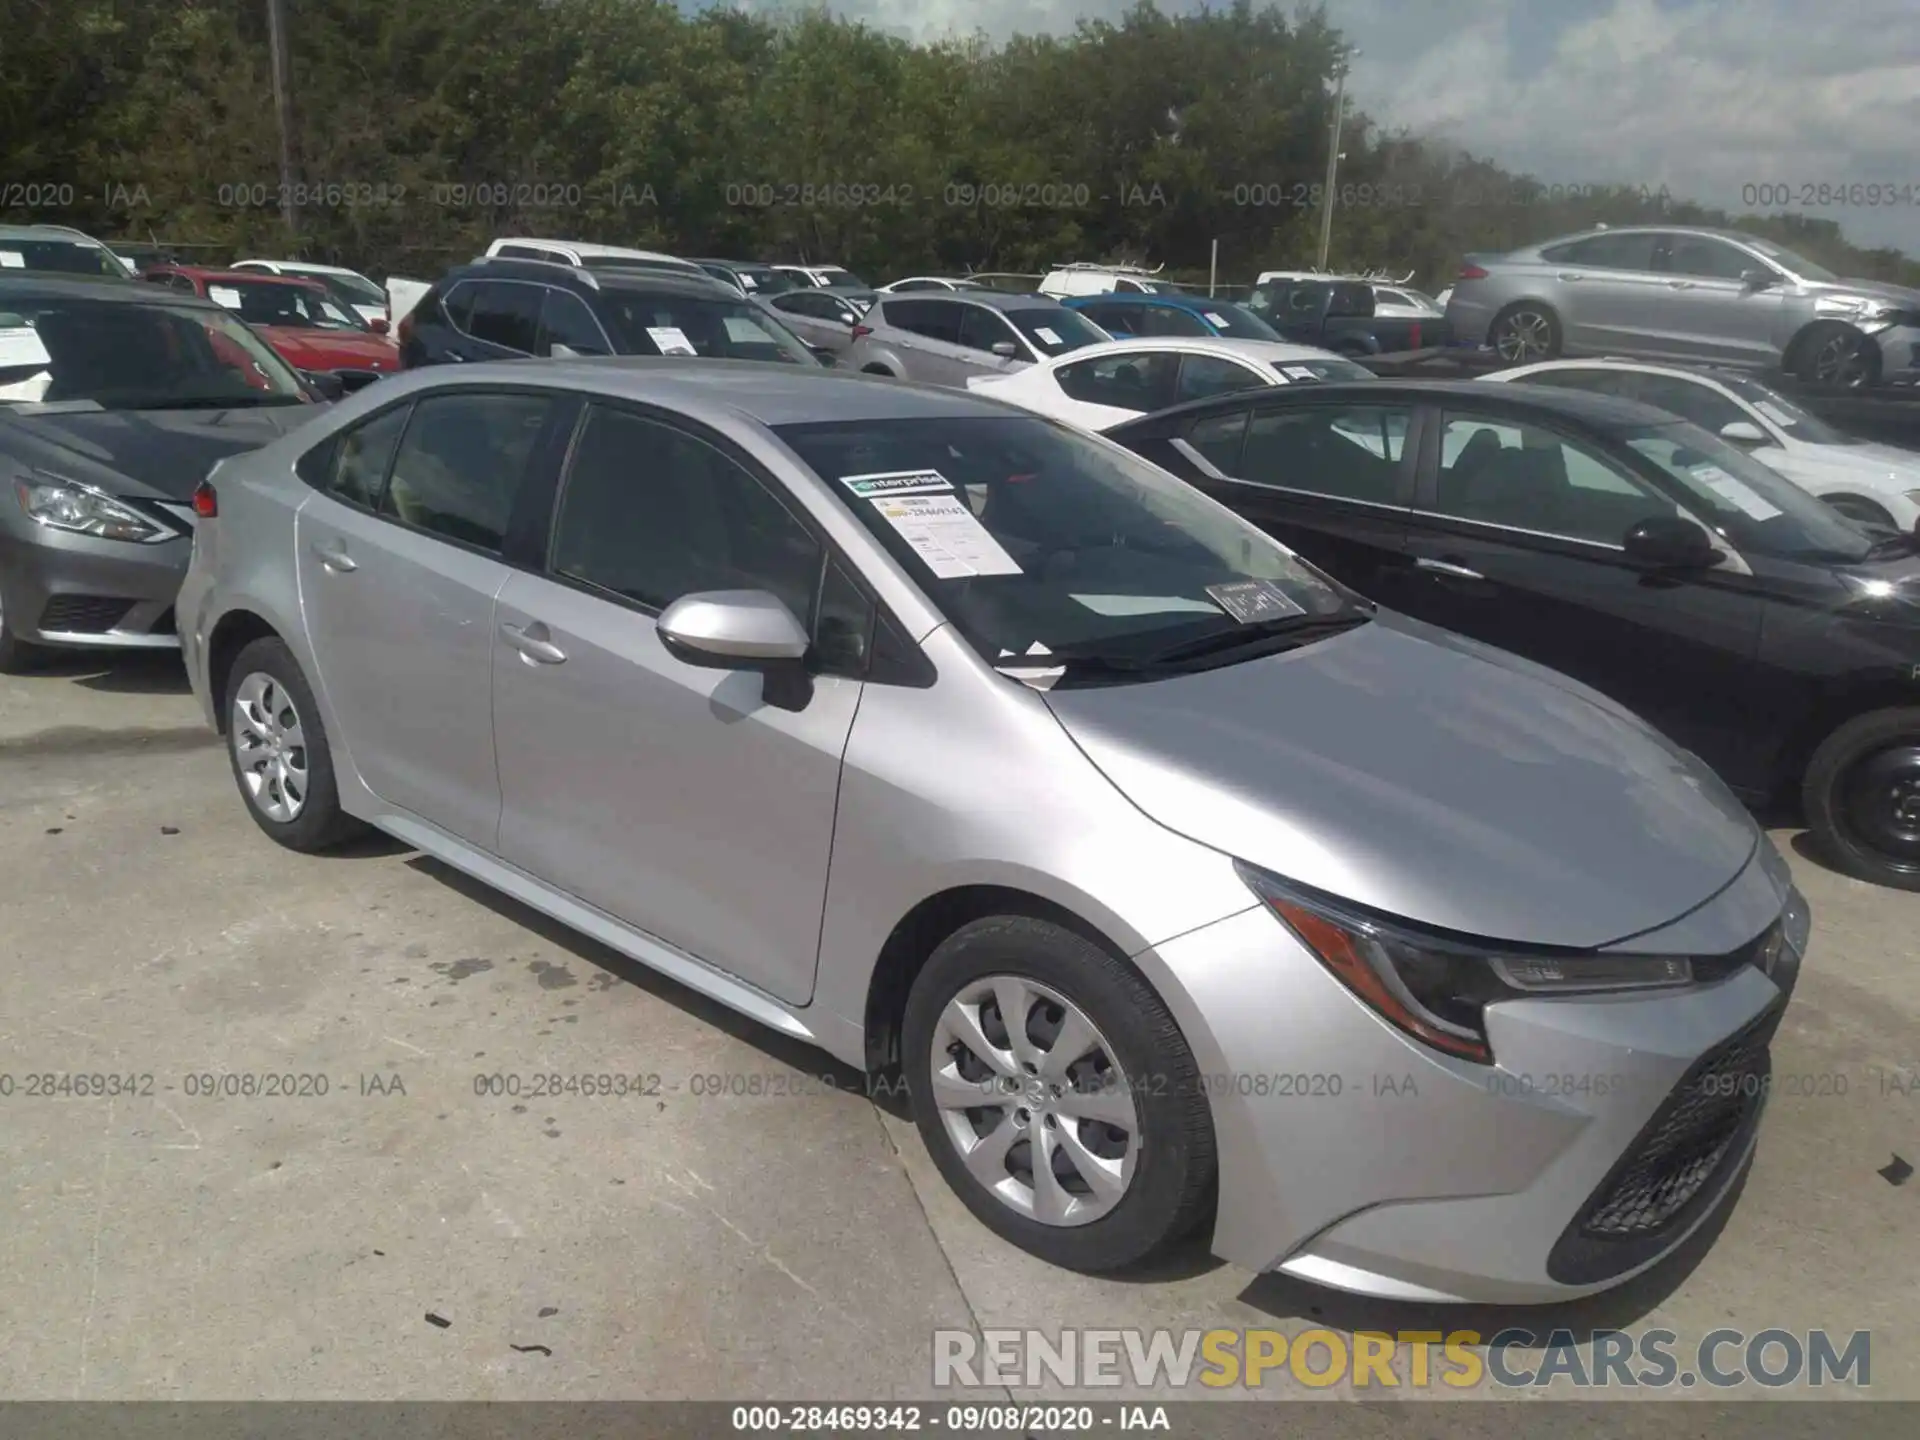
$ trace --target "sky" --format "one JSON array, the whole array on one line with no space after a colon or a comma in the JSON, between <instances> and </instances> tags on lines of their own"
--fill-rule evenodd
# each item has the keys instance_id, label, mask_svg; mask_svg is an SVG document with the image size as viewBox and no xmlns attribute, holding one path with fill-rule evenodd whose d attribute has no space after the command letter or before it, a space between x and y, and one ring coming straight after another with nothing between
<instances>
[{"instance_id":1,"label":"sky","mask_svg":"<svg viewBox=\"0 0 1920 1440\"><path fill-rule=\"evenodd\" d=\"M1920 0L1325 0L1330 18L1358 48L1348 88L1356 103L1379 123L1451 142L1507 168L1563 184L1625 183L1740 212L1755 208L1753 186L1843 188L1857 183L1908 192L1904 203L1809 206L1805 213L1838 222L1854 243L1898 248L1920 257ZM829 9L917 40L978 29L998 40L1015 33L1067 33L1080 18L1119 18L1130 0L840 0ZM1160 0L1168 13L1199 10L1198 0ZM784 0L735 0L744 9L779 10Z\"/></svg>"}]
</instances>

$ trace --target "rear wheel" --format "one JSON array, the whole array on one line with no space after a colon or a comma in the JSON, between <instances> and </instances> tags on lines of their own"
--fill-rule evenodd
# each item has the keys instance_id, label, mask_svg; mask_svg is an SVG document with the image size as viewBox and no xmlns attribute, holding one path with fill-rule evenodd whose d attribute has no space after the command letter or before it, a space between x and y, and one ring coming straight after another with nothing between
<instances>
[{"instance_id":1,"label":"rear wheel","mask_svg":"<svg viewBox=\"0 0 1920 1440\"><path fill-rule=\"evenodd\" d=\"M1489 328L1488 344L1501 358L1512 364L1521 364L1557 358L1561 353L1563 338L1560 322L1554 312L1543 304L1529 301L1510 306L1497 315Z\"/></svg>"},{"instance_id":2,"label":"rear wheel","mask_svg":"<svg viewBox=\"0 0 1920 1440\"><path fill-rule=\"evenodd\" d=\"M230 762L248 811L260 828L277 842L298 852L325 850L365 830L365 825L341 809L326 733L312 693L294 657L281 640L269 637L250 642L234 660L224 701Z\"/></svg>"},{"instance_id":3,"label":"rear wheel","mask_svg":"<svg viewBox=\"0 0 1920 1440\"><path fill-rule=\"evenodd\" d=\"M888 378L897 378L892 370L884 366L872 364L863 367L861 373L880 376Z\"/></svg>"},{"instance_id":4,"label":"rear wheel","mask_svg":"<svg viewBox=\"0 0 1920 1440\"><path fill-rule=\"evenodd\" d=\"M4 594L0 592L0 674L20 674L34 669L45 658L46 650L22 640L9 625L4 603Z\"/></svg>"},{"instance_id":5,"label":"rear wheel","mask_svg":"<svg viewBox=\"0 0 1920 1440\"><path fill-rule=\"evenodd\" d=\"M1803 791L1807 822L1819 847L1837 867L1860 879L1905 890L1920 891L1920 708L1900 707L1868 712L1841 725L1816 749L1808 768Z\"/></svg>"},{"instance_id":6,"label":"rear wheel","mask_svg":"<svg viewBox=\"0 0 1920 1440\"><path fill-rule=\"evenodd\" d=\"M969 923L943 942L916 979L905 1010L904 1043L914 1114L926 1146L947 1181L978 1218L1004 1238L1053 1264L1089 1273L1134 1265L1190 1234L1205 1217L1216 1169L1210 1112L1191 1053L1167 1009L1136 971L1092 942L1056 924L1023 916L999 916Z\"/></svg>"}]
</instances>

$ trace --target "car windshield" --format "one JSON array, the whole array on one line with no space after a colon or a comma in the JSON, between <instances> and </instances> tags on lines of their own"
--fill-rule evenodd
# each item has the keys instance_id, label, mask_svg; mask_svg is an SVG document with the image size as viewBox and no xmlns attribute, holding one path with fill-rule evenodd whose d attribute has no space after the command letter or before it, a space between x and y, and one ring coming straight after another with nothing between
<instances>
[{"instance_id":1,"label":"car windshield","mask_svg":"<svg viewBox=\"0 0 1920 1440\"><path fill-rule=\"evenodd\" d=\"M871 291L873 287L846 269L837 267L823 267L816 272L822 284L829 288L862 291Z\"/></svg>"},{"instance_id":2,"label":"car windshield","mask_svg":"<svg viewBox=\"0 0 1920 1440\"><path fill-rule=\"evenodd\" d=\"M1862 530L1770 468L1696 425L1684 421L1632 430L1621 435L1626 443L1677 482L1692 502L1692 508L1709 519L1714 529L1738 550L1784 558L1849 562L1864 559L1874 543Z\"/></svg>"},{"instance_id":3,"label":"car windshield","mask_svg":"<svg viewBox=\"0 0 1920 1440\"><path fill-rule=\"evenodd\" d=\"M1356 362L1338 357L1328 356L1299 359L1278 359L1270 362L1272 369L1288 382L1309 381L1341 382L1359 380L1374 380L1378 378L1374 372Z\"/></svg>"},{"instance_id":4,"label":"car windshield","mask_svg":"<svg viewBox=\"0 0 1920 1440\"><path fill-rule=\"evenodd\" d=\"M1255 527L1148 462L1041 417L985 416L812 423L779 427L776 433L880 541L983 657L1003 667L1030 669L1072 660L1136 665L1174 645L1220 637L1230 641L1240 625L1220 595L1223 585L1251 589L1263 597L1262 618L1357 621L1365 605Z\"/></svg>"},{"instance_id":5,"label":"car windshield","mask_svg":"<svg viewBox=\"0 0 1920 1440\"><path fill-rule=\"evenodd\" d=\"M1742 241L1763 256L1802 278L1823 283L1839 282L1840 277L1826 268L1791 250L1770 241L1750 236L1741 236Z\"/></svg>"},{"instance_id":6,"label":"car windshield","mask_svg":"<svg viewBox=\"0 0 1920 1440\"><path fill-rule=\"evenodd\" d=\"M654 294L609 289L601 294L600 307L624 353L640 355L689 355L712 358L786 362L818 367L820 363L806 345L767 312L745 300L703 296Z\"/></svg>"},{"instance_id":7,"label":"car windshield","mask_svg":"<svg viewBox=\"0 0 1920 1440\"><path fill-rule=\"evenodd\" d=\"M733 272L739 279L743 288L750 294L758 296L771 296L787 293L802 288L799 281L768 266L734 266Z\"/></svg>"},{"instance_id":8,"label":"car windshield","mask_svg":"<svg viewBox=\"0 0 1920 1440\"><path fill-rule=\"evenodd\" d=\"M1064 306L1051 306L1044 308L1007 309L1002 313L1042 354L1050 357L1064 354L1090 344L1100 343L1112 338L1078 313Z\"/></svg>"},{"instance_id":9,"label":"car windshield","mask_svg":"<svg viewBox=\"0 0 1920 1440\"><path fill-rule=\"evenodd\" d=\"M1217 334L1227 337L1258 340L1281 340L1281 335L1263 319L1248 308L1239 304L1208 302L1201 314Z\"/></svg>"},{"instance_id":10,"label":"car windshield","mask_svg":"<svg viewBox=\"0 0 1920 1440\"><path fill-rule=\"evenodd\" d=\"M36 299L11 296L0 302L0 404L90 402L106 409L121 410L307 403L307 396L294 372L240 321L222 310L159 299L134 303L60 297Z\"/></svg>"},{"instance_id":11,"label":"car windshield","mask_svg":"<svg viewBox=\"0 0 1920 1440\"><path fill-rule=\"evenodd\" d=\"M119 278L128 278L128 269L118 258L102 247L84 242L58 239L14 237L0 239L0 274L7 270Z\"/></svg>"},{"instance_id":12,"label":"car windshield","mask_svg":"<svg viewBox=\"0 0 1920 1440\"><path fill-rule=\"evenodd\" d=\"M1723 376L1719 382L1795 440L1818 445L1852 446L1866 443L1857 437L1843 433L1807 411L1797 403L1760 383L1741 376Z\"/></svg>"},{"instance_id":13,"label":"car windshield","mask_svg":"<svg viewBox=\"0 0 1920 1440\"><path fill-rule=\"evenodd\" d=\"M370 281L356 274L340 274L287 267L287 273L300 277L319 281L338 299L349 305L385 306L388 302L385 293Z\"/></svg>"},{"instance_id":14,"label":"car windshield","mask_svg":"<svg viewBox=\"0 0 1920 1440\"><path fill-rule=\"evenodd\" d=\"M236 312L250 325L290 328L366 332L368 325L356 312L313 285L277 281L243 279L235 275L207 281L207 297Z\"/></svg>"}]
</instances>

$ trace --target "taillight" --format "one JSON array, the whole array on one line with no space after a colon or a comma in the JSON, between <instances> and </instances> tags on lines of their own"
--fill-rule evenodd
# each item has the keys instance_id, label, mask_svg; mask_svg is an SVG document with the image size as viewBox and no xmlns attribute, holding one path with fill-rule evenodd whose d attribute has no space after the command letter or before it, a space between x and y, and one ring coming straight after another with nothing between
<instances>
[{"instance_id":1,"label":"taillight","mask_svg":"<svg viewBox=\"0 0 1920 1440\"><path fill-rule=\"evenodd\" d=\"M856 341L873 333L872 328L858 323L851 327L851 338Z\"/></svg>"},{"instance_id":2,"label":"taillight","mask_svg":"<svg viewBox=\"0 0 1920 1440\"><path fill-rule=\"evenodd\" d=\"M1489 273L1483 268L1475 264L1467 263L1460 268L1456 277L1456 281L1478 280L1488 278Z\"/></svg>"},{"instance_id":3,"label":"taillight","mask_svg":"<svg viewBox=\"0 0 1920 1440\"><path fill-rule=\"evenodd\" d=\"M191 508L198 519L211 519L217 517L218 511L217 493L209 481L203 480L198 484L191 497Z\"/></svg>"},{"instance_id":4,"label":"taillight","mask_svg":"<svg viewBox=\"0 0 1920 1440\"><path fill-rule=\"evenodd\" d=\"M1410 326L1409 349L1418 350L1421 346L1422 333L1419 321L1414 321Z\"/></svg>"}]
</instances>

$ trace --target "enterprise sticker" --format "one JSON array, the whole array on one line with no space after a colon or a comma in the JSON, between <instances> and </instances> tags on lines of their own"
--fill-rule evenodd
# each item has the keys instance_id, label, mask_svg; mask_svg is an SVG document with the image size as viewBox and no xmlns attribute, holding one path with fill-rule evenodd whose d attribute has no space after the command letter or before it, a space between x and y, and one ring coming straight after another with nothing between
<instances>
[{"instance_id":1,"label":"enterprise sticker","mask_svg":"<svg viewBox=\"0 0 1920 1440\"><path fill-rule=\"evenodd\" d=\"M854 495L870 499L899 494L951 492L954 488L951 482L934 469L889 472L875 472L839 477Z\"/></svg>"}]
</instances>

